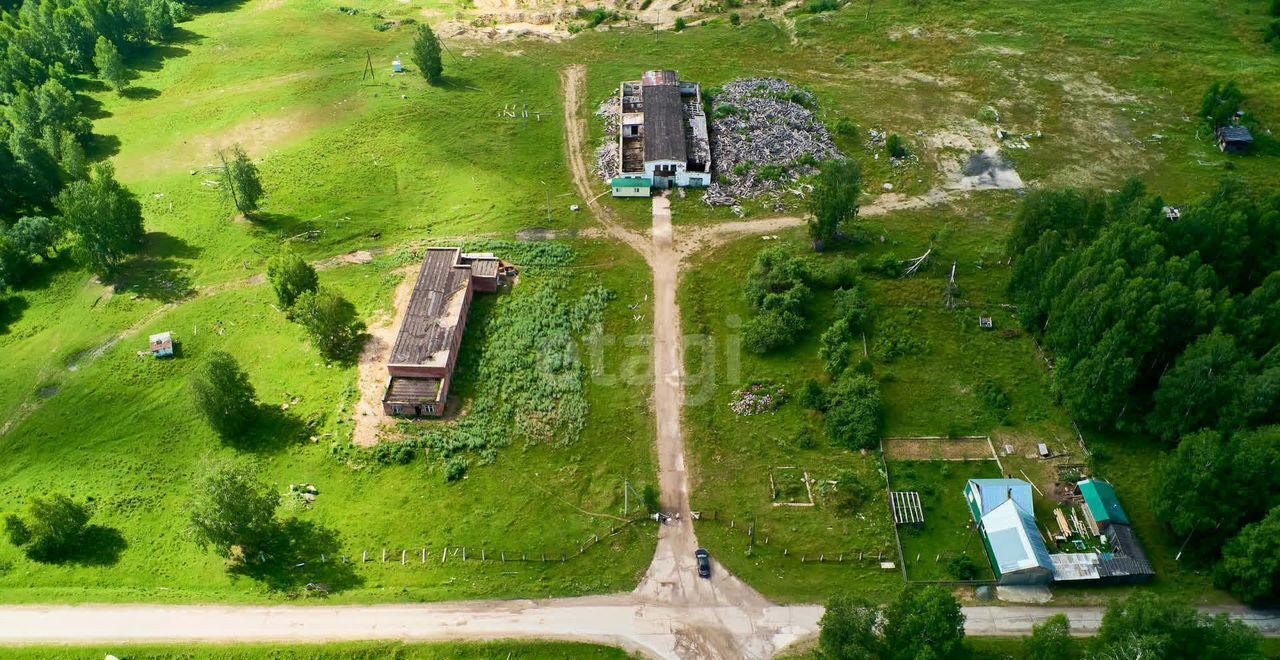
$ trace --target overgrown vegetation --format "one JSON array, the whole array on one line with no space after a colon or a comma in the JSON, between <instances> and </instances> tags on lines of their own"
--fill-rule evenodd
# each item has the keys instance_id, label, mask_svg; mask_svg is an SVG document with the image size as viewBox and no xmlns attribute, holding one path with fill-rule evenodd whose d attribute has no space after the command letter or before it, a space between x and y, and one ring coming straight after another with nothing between
<instances>
[{"instance_id":1,"label":"overgrown vegetation","mask_svg":"<svg viewBox=\"0 0 1280 660\"><path fill-rule=\"evenodd\" d=\"M549 269L539 281L529 281L499 300L492 315L500 321L467 330L477 336L479 360L465 359L460 364L461 378L473 379L477 384L475 398L466 416L454 424L428 425L413 438L374 446L369 455L380 463L407 463L424 453L442 467L446 481L455 482L465 476L473 460L485 465L495 462L498 450L516 441L527 445L545 444L563 448L573 445L582 433L590 407L586 397L586 374L577 340L599 332L604 310L615 294L602 286L592 286L576 299L567 299L568 278L555 270L573 259L572 251L548 245L529 255L537 267Z\"/></svg>"}]
</instances>

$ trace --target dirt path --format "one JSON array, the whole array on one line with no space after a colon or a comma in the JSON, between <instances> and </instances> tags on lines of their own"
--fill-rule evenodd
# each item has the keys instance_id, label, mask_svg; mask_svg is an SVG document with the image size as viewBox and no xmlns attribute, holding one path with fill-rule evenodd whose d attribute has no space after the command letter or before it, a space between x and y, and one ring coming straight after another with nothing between
<instances>
[{"instance_id":1,"label":"dirt path","mask_svg":"<svg viewBox=\"0 0 1280 660\"><path fill-rule=\"evenodd\" d=\"M566 156L575 186L587 206L609 235L633 248L648 261L650 257L650 248L647 240L638 234L628 231L617 223L608 209L598 202L598 192L592 189L594 180L588 169L588 161L582 155L587 133L581 96L585 80L585 67L581 65L572 65L561 70L560 74L564 96L564 111Z\"/></svg>"},{"instance_id":2,"label":"dirt path","mask_svg":"<svg viewBox=\"0 0 1280 660\"><path fill-rule=\"evenodd\" d=\"M402 322L414 284L417 267L407 266L396 270L403 277L394 294L390 312L383 310L380 317L369 324L367 340L361 353L358 365L358 386L360 397L353 413L354 428L352 442L358 446L367 447L377 444L381 433L390 418L383 413L382 398L387 382L386 363Z\"/></svg>"}]
</instances>

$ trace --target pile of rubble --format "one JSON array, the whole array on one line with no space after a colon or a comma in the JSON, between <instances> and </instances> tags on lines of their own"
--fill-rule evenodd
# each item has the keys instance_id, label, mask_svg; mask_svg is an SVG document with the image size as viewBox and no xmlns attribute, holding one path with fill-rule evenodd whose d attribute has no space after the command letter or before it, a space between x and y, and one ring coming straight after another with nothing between
<instances>
[{"instance_id":1,"label":"pile of rubble","mask_svg":"<svg viewBox=\"0 0 1280 660\"><path fill-rule=\"evenodd\" d=\"M811 109L815 104L813 95L781 79L769 78L739 79L725 85L712 99L713 117L711 124L712 156L716 176L703 198L709 205L736 206L743 200L769 195L774 201L775 208L780 208L785 195L803 196L805 191L798 183L800 177L814 175L817 163L842 157L826 128L816 117Z\"/></svg>"},{"instance_id":2,"label":"pile of rubble","mask_svg":"<svg viewBox=\"0 0 1280 660\"><path fill-rule=\"evenodd\" d=\"M618 125L621 106L621 100L616 93L600 104L595 114L604 124L604 139L596 151L597 161L597 173L607 183L620 174L620 161L618 133Z\"/></svg>"},{"instance_id":3,"label":"pile of rubble","mask_svg":"<svg viewBox=\"0 0 1280 660\"><path fill-rule=\"evenodd\" d=\"M782 387L778 385L757 383L733 392L734 401L729 405L734 413L740 416L751 416L773 411L784 401L784 392Z\"/></svg>"}]
</instances>

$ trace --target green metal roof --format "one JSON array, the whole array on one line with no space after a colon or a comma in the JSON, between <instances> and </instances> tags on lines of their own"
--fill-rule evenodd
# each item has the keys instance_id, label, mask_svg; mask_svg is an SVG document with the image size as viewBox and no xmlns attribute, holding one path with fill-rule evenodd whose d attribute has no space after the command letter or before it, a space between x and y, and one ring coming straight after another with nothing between
<instances>
[{"instance_id":1,"label":"green metal roof","mask_svg":"<svg viewBox=\"0 0 1280 660\"><path fill-rule=\"evenodd\" d=\"M616 177L611 180L611 186L616 188L619 187L651 187L652 183L652 179L645 177Z\"/></svg>"},{"instance_id":2,"label":"green metal roof","mask_svg":"<svg viewBox=\"0 0 1280 660\"><path fill-rule=\"evenodd\" d=\"M1119 502L1113 487L1107 482L1096 479L1089 479L1078 482L1078 486L1093 517L1100 524L1104 523L1131 524L1126 514Z\"/></svg>"}]
</instances>

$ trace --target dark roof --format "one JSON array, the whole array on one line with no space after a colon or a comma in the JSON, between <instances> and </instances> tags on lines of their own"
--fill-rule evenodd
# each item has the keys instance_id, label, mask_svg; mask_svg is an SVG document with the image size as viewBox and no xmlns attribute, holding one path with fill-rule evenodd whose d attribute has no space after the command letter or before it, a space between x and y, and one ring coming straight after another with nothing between
<instances>
[{"instance_id":1,"label":"dark roof","mask_svg":"<svg viewBox=\"0 0 1280 660\"><path fill-rule=\"evenodd\" d=\"M452 349L454 335L458 332L462 313L460 296L464 295L471 276L470 267L458 266L459 250L452 248L429 248L425 257L389 361L393 365L422 365L431 363L436 353Z\"/></svg>"},{"instance_id":2,"label":"dark roof","mask_svg":"<svg viewBox=\"0 0 1280 660\"><path fill-rule=\"evenodd\" d=\"M1251 134L1247 127L1241 126L1226 126L1218 128L1218 135L1223 141L1230 142L1240 142L1251 143L1253 139Z\"/></svg>"},{"instance_id":3,"label":"dark roof","mask_svg":"<svg viewBox=\"0 0 1280 660\"><path fill-rule=\"evenodd\" d=\"M1102 555L1099 565L1099 575L1104 578L1108 577L1154 575L1154 570L1131 527L1123 524L1110 524L1103 528L1113 549L1112 553Z\"/></svg>"},{"instance_id":4,"label":"dark roof","mask_svg":"<svg viewBox=\"0 0 1280 660\"><path fill-rule=\"evenodd\" d=\"M687 162L687 156L682 102L679 87L673 84L666 85L644 85L643 90L644 122L644 136L643 145L645 161L664 160Z\"/></svg>"},{"instance_id":5,"label":"dark roof","mask_svg":"<svg viewBox=\"0 0 1280 660\"><path fill-rule=\"evenodd\" d=\"M442 383L442 379L432 378L416 378L392 377L383 399L387 403L400 403L412 405L437 401Z\"/></svg>"}]
</instances>

